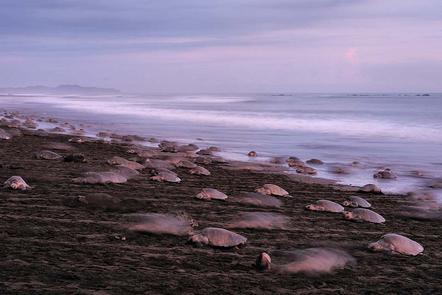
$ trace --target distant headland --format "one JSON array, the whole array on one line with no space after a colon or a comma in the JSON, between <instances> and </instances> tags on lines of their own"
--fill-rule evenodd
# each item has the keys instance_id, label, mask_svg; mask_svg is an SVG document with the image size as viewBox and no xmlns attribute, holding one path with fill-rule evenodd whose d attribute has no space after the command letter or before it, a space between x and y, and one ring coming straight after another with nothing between
<instances>
[{"instance_id":1,"label":"distant headland","mask_svg":"<svg viewBox=\"0 0 442 295\"><path fill-rule=\"evenodd\" d=\"M68 84L60 85L55 87L43 86L39 85L35 86L19 87L14 87L0 88L0 94L47 94L70 95L104 95L117 94L121 93L120 90L112 88L88 87L78 85Z\"/></svg>"}]
</instances>

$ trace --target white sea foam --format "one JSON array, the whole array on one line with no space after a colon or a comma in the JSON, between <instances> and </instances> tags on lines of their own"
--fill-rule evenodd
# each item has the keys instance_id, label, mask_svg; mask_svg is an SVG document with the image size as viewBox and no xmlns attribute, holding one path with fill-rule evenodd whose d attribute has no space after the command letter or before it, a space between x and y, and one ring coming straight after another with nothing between
<instances>
[{"instance_id":1,"label":"white sea foam","mask_svg":"<svg viewBox=\"0 0 442 295\"><path fill-rule=\"evenodd\" d=\"M84 99L49 97L39 99L38 103L47 103L62 108L94 113L126 115L172 121L182 121L210 125L242 127L244 128L297 131L301 132L334 134L343 136L372 137L384 137L426 142L442 142L442 131L436 126L401 124L396 122L382 121L378 119L361 119L349 117L336 118L304 117L298 117L288 114L279 114L252 112L218 111L206 110L189 110L152 107L142 104L135 105L123 101Z\"/></svg>"}]
</instances>

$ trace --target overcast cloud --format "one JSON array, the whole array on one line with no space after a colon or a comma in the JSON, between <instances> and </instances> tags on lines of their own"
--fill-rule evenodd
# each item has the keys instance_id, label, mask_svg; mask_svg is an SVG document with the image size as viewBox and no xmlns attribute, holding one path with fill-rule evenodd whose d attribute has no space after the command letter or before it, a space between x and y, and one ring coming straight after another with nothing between
<instances>
[{"instance_id":1,"label":"overcast cloud","mask_svg":"<svg viewBox=\"0 0 442 295\"><path fill-rule=\"evenodd\" d=\"M316 92L355 91L442 91L442 1L438 0L190 0L124 0L65 1L59 0L0 0L0 86L19 86L41 84L52 85L70 83L119 88L126 91L147 92L264 92L303 91Z\"/></svg>"}]
</instances>

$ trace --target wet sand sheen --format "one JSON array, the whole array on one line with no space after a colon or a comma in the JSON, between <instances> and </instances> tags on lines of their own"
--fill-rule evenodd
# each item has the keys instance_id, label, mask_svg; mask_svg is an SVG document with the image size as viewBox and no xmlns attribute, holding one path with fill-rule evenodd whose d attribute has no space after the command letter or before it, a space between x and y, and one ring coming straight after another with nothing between
<instances>
[{"instance_id":1,"label":"wet sand sheen","mask_svg":"<svg viewBox=\"0 0 442 295\"><path fill-rule=\"evenodd\" d=\"M223 168L221 163L201 164L211 172L210 176L191 175L185 167L174 169L181 179L180 183L157 182L150 180L149 169L141 171L140 176L120 184L93 185L74 183L73 179L89 171L105 171L111 169L107 161L116 155L129 160L134 155L127 153L130 144L111 144L98 142L68 143L69 136L55 135L38 136L26 131L24 135L0 142L0 178L2 182L13 175L21 175L33 189L26 191L0 190L0 231L2 239L0 270L0 287L8 293L30 293L33 289L44 293L74 293L91 294L95 291L103 290L110 294L133 293L190 293L203 294L222 293L231 294L315 292L356 294L363 290L378 293L394 293L400 290L418 293L435 293L440 288L441 278L440 221L411 219L396 214L403 201L402 197L370 194L359 194L372 204L374 210L386 218L385 225L344 221L341 214L305 211L304 207L320 199L325 199L341 203L353 193L337 191L330 185L301 183L282 175ZM198 222L198 229L209 227L224 227L242 212L272 212L290 218L284 229L234 229L237 233L247 237L246 245L237 249L224 250L190 245L185 237L136 233L125 229L128 215L135 213L163 213L184 212ZM358 261L355 265L325 276L312 277L299 274L259 273L252 266L257 255L263 251L286 250L311 247L337 247L351 254ZM425 246L424 254L412 258L403 256L369 252L366 246L387 232L405 233ZM293 198L279 198L282 204L278 207L260 207L235 201L234 197L244 192L251 192L267 183L279 185L290 193ZM75 152L84 154L87 163L40 160L33 157L34 152L46 149L49 143L69 144L75 148ZM104 193L119 199L121 206L103 209L85 206L82 202L72 202L77 196ZM214 187L229 196L225 201L204 201L194 197L202 188ZM66 156L73 151L58 150L59 155Z\"/></svg>"}]
</instances>

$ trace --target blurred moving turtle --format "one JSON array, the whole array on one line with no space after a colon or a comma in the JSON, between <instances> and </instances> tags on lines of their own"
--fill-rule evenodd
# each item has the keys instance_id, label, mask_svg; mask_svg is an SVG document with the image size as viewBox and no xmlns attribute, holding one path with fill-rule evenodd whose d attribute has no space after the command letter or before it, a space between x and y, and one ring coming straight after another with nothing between
<instances>
[{"instance_id":1,"label":"blurred moving turtle","mask_svg":"<svg viewBox=\"0 0 442 295\"><path fill-rule=\"evenodd\" d=\"M362 198L358 196L349 196L346 201L342 202L343 206L350 207L354 207L354 208L358 207L365 208L370 208L371 206L371 204L369 202Z\"/></svg>"},{"instance_id":2,"label":"blurred moving turtle","mask_svg":"<svg viewBox=\"0 0 442 295\"><path fill-rule=\"evenodd\" d=\"M269 253L264 252L259 255L256 260L255 267L260 271L267 271L272 270L277 272L292 273L301 273L314 274L329 273L337 269L344 269L347 265L355 263L355 259L349 254L342 250L331 248L308 248L306 249L300 249L292 251L276 251L272 253L275 261L273 262Z\"/></svg>"},{"instance_id":3,"label":"blurred moving turtle","mask_svg":"<svg viewBox=\"0 0 442 295\"><path fill-rule=\"evenodd\" d=\"M280 200L274 197L253 192L244 192L232 198L234 200L240 203L257 206L260 207L273 207L277 208L281 207L282 203Z\"/></svg>"},{"instance_id":4,"label":"blurred moving turtle","mask_svg":"<svg viewBox=\"0 0 442 295\"><path fill-rule=\"evenodd\" d=\"M289 196L289 194L287 191L280 187L276 185L272 184L264 184L263 186L257 189L256 188L256 192L266 195L270 195L284 197Z\"/></svg>"},{"instance_id":5,"label":"blurred moving turtle","mask_svg":"<svg viewBox=\"0 0 442 295\"><path fill-rule=\"evenodd\" d=\"M407 255L415 256L423 252L424 250L423 246L417 242L406 237L398 234L392 233L388 233L383 236L379 241L369 244L368 248L374 251L384 251L393 253L397 253Z\"/></svg>"},{"instance_id":6,"label":"blurred moving turtle","mask_svg":"<svg viewBox=\"0 0 442 295\"><path fill-rule=\"evenodd\" d=\"M319 200L314 203L315 204L310 204L305 207L307 210L314 211L327 212L336 213L340 213L344 211L344 207L337 203L332 201L326 200Z\"/></svg>"},{"instance_id":7,"label":"blurred moving turtle","mask_svg":"<svg viewBox=\"0 0 442 295\"><path fill-rule=\"evenodd\" d=\"M361 192L370 193L374 193L378 194L382 193L380 188L378 187L374 184L369 184L365 185L361 188L360 189Z\"/></svg>"},{"instance_id":8,"label":"blurred moving turtle","mask_svg":"<svg viewBox=\"0 0 442 295\"><path fill-rule=\"evenodd\" d=\"M34 158L44 160L59 160L63 158L64 157L54 152L47 150L43 150L34 153Z\"/></svg>"},{"instance_id":9,"label":"blurred moving turtle","mask_svg":"<svg viewBox=\"0 0 442 295\"><path fill-rule=\"evenodd\" d=\"M262 229L285 229L290 219L286 216L281 214L269 212L243 212L231 222L228 225L229 228L239 228Z\"/></svg>"},{"instance_id":10,"label":"blurred moving turtle","mask_svg":"<svg viewBox=\"0 0 442 295\"><path fill-rule=\"evenodd\" d=\"M207 227L199 232L194 234L190 237L190 241L197 244L201 245L202 244L211 246L216 247L222 247L226 248L233 247L245 244L247 240L247 238L234 232L225 229L212 227Z\"/></svg>"},{"instance_id":11,"label":"blurred moving turtle","mask_svg":"<svg viewBox=\"0 0 442 295\"><path fill-rule=\"evenodd\" d=\"M0 140L7 140L11 139L11 135L7 132L4 130L0 128Z\"/></svg>"},{"instance_id":12,"label":"blurred moving turtle","mask_svg":"<svg viewBox=\"0 0 442 295\"><path fill-rule=\"evenodd\" d=\"M18 176L12 176L4 182L4 187L6 188L10 188L16 190L28 190L32 188L24 181L22 177Z\"/></svg>"},{"instance_id":13,"label":"blurred moving turtle","mask_svg":"<svg viewBox=\"0 0 442 295\"><path fill-rule=\"evenodd\" d=\"M78 203L90 208L107 210L105 209L116 209L121 202L122 201L118 198L105 193L94 193L83 196L78 196L77 199Z\"/></svg>"},{"instance_id":14,"label":"blurred moving turtle","mask_svg":"<svg viewBox=\"0 0 442 295\"><path fill-rule=\"evenodd\" d=\"M160 213L147 213L145 214L139 214L131 216L136 220L128 226L128 229L133 231L145 233L158 234L167 234L181 236L188 235L192 233L192 227L196 225L193 219L186 214L172 214L168 213L164 214Z\"/></svg>"},{"instance_id":15,"label":"blurred moving turtle","mask_svg":"<svg viewBox=\"0 0 442 295\"><path fill-rule=\"evenodd\" d=\"M350 220L361 221L365 221L373 223L384 223L386 220L379 214L371 210L362 208L357 208L351 211L345 211L343 212L344 216L345 219Z\"/></svg>"},{"instance_id":16,"label":"blurred moving turtle","mask_svg":"<svg viewBox=\"0 0 442 295\"><path fill-rule=\"evenodd\" d=\"M212 188L203 188L201 192L196 195L196 198L206 200L213 200L211 199L220 200L225 200L229 197L225 194L224 193Z\"/></svg>"}]
</instances>

